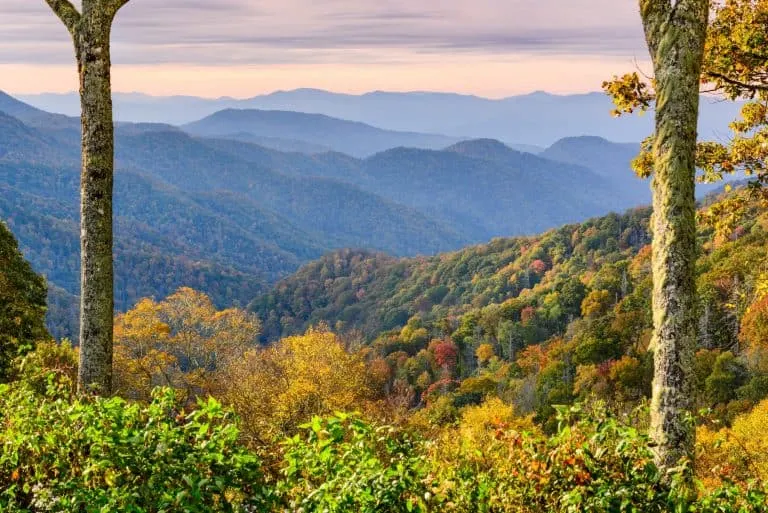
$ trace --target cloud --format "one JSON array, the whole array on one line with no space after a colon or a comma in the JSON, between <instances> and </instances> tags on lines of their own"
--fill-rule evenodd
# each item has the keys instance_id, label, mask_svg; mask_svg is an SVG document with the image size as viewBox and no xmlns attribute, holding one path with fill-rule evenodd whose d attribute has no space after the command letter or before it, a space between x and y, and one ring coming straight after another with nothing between
<instances>
[{"instance_id":1,"label":"cloud","mask_svg":"<svg viewBox=\"0 0 768 513\"><path fill-rule=\"evenodd\" d=\"M119 14L113 34L113 62L129 65L177 64L216 66L311 63L388 63L418 59L449 59L456 54L480 54L499 57L526 54L624 57L645 56L636 0L349 0L132 0ZM67 33L42 0L3 0L3 16L0 22L0 64L63 64L72 62L71 42Z\"/></svg>"}]
</instances>

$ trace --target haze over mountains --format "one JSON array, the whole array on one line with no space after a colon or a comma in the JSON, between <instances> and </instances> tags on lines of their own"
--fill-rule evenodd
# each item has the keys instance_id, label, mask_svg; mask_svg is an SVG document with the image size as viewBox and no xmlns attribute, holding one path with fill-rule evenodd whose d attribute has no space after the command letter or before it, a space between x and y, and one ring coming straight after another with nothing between
<instances>
[{"instance_id":1,"label":"haze over mountains","mask_svg":"<svg viewBox=\"0 0 768 513\"><path fill-rule=\"evenodd\" d=\"M459 140L455 138L439 135L384 130L362 123L342 120L319 114L309 114L289 111L244 109L226 109L181 127L190 134L202 136L235 138L251 142L269 142L259 138L275 138L282 141L299 141L323 148L330 149L358 157L365 157L397 146L409 146L432 149L441 149Z\"/></svg>"},{"instance_id":2,"label":"haze over mountains","mask_svg":"<svg viewBox=\"0 0 768 513\"><path fill-rule=\"evenodd\" d=\"M293 111L322 114L346 120L361 122L386 130L427 133L462 138L494 138L511 145L548 146L565 137L585 135L599 136L617 142L640 142L651 132L653 116L628 116L613 120L608 114L613 108L610 99L602 93L557 95L541 92L498 99L448 93L414 92L406 93L377 91L361 95L340 94L316 89L298 89L290 91L281 91L245 99L222 98L213 99L184 96L156 97L135 93L115 93L114 100L116 119L123 121L181 124L190 123L224 109L252 109ZM722 129L733 119L739 108L737 103L720 101L712 97L703 97L699 132L702 138L723 138ZM79 102L77 94L61 94L21 95L21 99L48 111L78 116Z\"/></svg>"},{"instance_id":3,"label":"haze over mountains","mask_svg":"<svg viewBox=\"0 0 768 513\"><path fill-rule=\"evenodd\" d=\"M116 304L119 309L129 308L140 296L164 297L180 286L190 286L208 293L218 305L245 304L302 264L337 248L363 248L404 256L444 252L497 237L537 233L556 226L646 203L650 197L647 182L634 177L628 165L639 144L618 144L595 136L565 138L535 155L512 148L493 138L468 139L425 133L395 131L321 115L298 112L229 109L180 127L162 123L118 123L116 134ZM48 113L0 93L0 218L8 223L35 269L47 276L51 290L50 324L57 326L56 336L76 336L76 297L79 285L79 119ZM530 119L507 124L526 126Z\"/></svg>"}]
</instances>

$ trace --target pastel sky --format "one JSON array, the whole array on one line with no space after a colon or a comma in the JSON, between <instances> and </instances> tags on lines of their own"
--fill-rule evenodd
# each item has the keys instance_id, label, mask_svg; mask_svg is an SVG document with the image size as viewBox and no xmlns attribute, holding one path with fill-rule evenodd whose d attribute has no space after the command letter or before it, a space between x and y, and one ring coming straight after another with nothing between
<instances>
[{"instance_id":1,"label":"pastel sky","mask_svg":"<svg viewBox=\"0 0 768 513\"><path fill-rule=\"evenodd\" d=\"M376 90L404 91L411 90L449 91L495 97L541 90L564 93L598 90L603 79L639 67L648 67L636 0L132 0L118 15L113 34L113 81L115 91L137 91L160 95L177 94L245 97L281 89L312 87L354 93ZM62 92L76 89L77 83L70 37L42 0L1 0L0 14L0 89L17 93Z\"/></svg>"}]
</instances>

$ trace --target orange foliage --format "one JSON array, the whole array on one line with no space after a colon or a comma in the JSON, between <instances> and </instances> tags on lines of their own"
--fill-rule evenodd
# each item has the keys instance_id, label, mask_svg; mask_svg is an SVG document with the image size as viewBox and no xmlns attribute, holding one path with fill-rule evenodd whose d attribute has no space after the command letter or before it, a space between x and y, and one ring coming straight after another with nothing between
<instances>
[{"instance_id":1,"label":"orange foliage","mask_svg":"<svg viewBox=\"0 0 768 513\"><path fill-rule=\"evenodd\" d=\"M536 309L532 306L527 306L521 310L521 320L523 325L527 325L536 315Z\"/></svg>"},{"instance_id":2,"label":"orange foliage","mask_svg":"<svg viewBox=\"0 0 768 513\"><path fill-rule=\"evenodd\" d=\"M544 273L548 268L546 263L540 259L535 259L530 265L530 270L535 273L540 275Z\"/></svg>"},{"instance_id":3,"label":"orange foliage","mask_svg":"<svg viewBox=\"0 0 768 513\"><path fill-rule=\"evenodd\" d=\"M548 365L549 361L548 355L540 345L531 345L521 351L517 359L517 364L525 374L535 374Z\"/></svg>"}]
</instances>

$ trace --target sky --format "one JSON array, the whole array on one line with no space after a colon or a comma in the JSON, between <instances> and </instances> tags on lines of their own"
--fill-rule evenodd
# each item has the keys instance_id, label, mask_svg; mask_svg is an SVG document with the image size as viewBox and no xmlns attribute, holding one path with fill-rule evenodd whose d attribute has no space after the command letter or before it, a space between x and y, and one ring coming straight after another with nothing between
<instances>
[{"instance_id":1,"label":"sky","mask_svg":"<svg viewBox=\"0 0 768 513\"><path fill-rule=\"evenodd\" d=\"M649 67L636 0L132 0L118 14L112 34L113 90L164 95L181 94L210 97L229 96L242 98L274 91L308 87L358 94L374 90L401 91L448 91L496 98L539 90L563 94L599 90L601 82L613 75ZM42 0L0 0L0 89L14 93L66 92L78 88L71 37Z\"/></svg>"}]
</instances>

